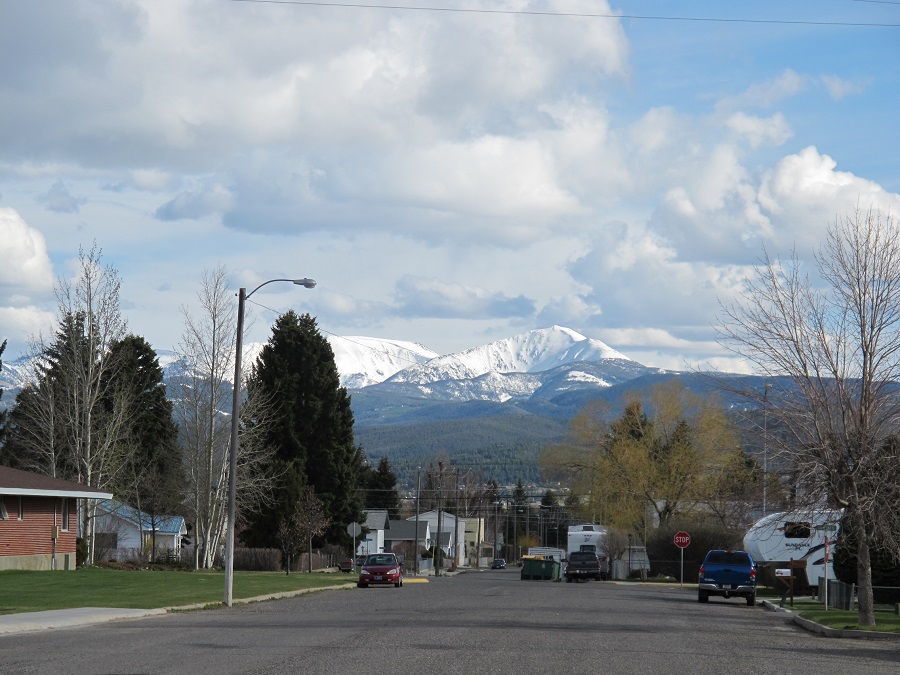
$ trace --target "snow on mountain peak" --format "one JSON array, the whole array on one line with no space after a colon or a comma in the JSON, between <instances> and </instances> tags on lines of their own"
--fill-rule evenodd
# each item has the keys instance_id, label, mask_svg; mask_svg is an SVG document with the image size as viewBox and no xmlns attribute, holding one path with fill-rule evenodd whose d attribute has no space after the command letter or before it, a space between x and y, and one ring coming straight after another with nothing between
<instances>
[{"instance_id":1,"label":"snow on mountain peak","mask_svg":"<svg viewBox=\"0 0 900 675\"><path fill-rule=\"evenodd\" d=\"M373 338L358 336L329 336L328 340L334 353L336 366L340 375L342 385L348 388L361 388L384 381L399 371L435 358L438 354L420 344L406 341Z\"/></svg>"},{"instance_id":2,"label":"snow on mountain peak","mask_svg":"<svg viewBox=\"0 0 900 675\"><path fill-rule=\"evenodd\" d=\"M554 326L550 328L534 330L457 353L438 357L420 365L412 366L399 372L390 379L394 382L407 382L424 383L450 379L471 379L491 372L502 373L533 373L545 371L573 361L598 361L611 359L630 360L600 341L588 338L568 328Z\"/></svg>"}]
</instances>

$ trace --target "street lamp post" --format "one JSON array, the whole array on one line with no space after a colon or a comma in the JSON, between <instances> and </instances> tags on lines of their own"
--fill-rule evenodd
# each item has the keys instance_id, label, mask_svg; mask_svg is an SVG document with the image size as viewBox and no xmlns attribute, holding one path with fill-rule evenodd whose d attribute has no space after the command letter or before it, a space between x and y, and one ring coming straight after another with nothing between
<instances>
[{"instance_id":1,"label":"street lamp post","mask_svg":"<svg viewBox=\"0 0 900 675\"><path fill-rule=\"evenodd\" d=\"M762 502L763 500L763 516L767 515L767 498L768 448L767 427L768 405L768 392L773 385L766 383L764 389L764 432L763 436L764 452Z\"/></svg>"},{"instance_id":2,"label":"street lamp post","mask_svg":"<svg viewBox=\"0 0 900 675\"><path fill-rule=\"evenodd\" d=\"M300 279L272 279L261 284L248 293L245 288L240 288L238 295L238 310L236 335L235 371L233 387L233 398L231 428L231 440L229 456L229 479L226 534L225 567L225 581L224 604L228 607L232 606L233 594L233 567L234 557L236 482L239 427L239 411L241 388L241 370L244 312L245 301L261 287L274 282L288 282L308 288L314 288L317 281L307 278Z\"/></svg>"}]
</instances>

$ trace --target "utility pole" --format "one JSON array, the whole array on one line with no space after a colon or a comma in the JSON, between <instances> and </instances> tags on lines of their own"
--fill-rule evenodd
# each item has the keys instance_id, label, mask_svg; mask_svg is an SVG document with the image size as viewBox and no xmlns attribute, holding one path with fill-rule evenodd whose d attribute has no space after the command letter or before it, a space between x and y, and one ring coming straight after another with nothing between
<instances>
[{"instance_id":1,"label":"utility pole","mask_svg":"<svg viewBox=\"0 0 900 675\"><path fill-rule=\"evenodd\" d=\"M496 558L502 557L499 555L498 544L498 532L499 510L499 499L494 502L495 511L494 526L493 551L493 557ZM500 495L494 495L498 497Z\"/></svg>"},{"instance_id":2,"label":"utility pole","mask_svg":"<svg viewBox=\"0 0 900 675\"><path fill-rule=\"evenodd\" d=\"M763 476L763 490L762 494L763 508L763 516L767 515L767 465L768 461L767 438L767 426L768 404L768 392L772 385L766 383L764 390L764 453Z\"/></svg>"},{"instance_id":3,"label":"utility pole","mask_svg":"<svg viewBox=\"0 0 900 675\"><path fill-rule=\"evenodd\" d=\"M457 467L456 474L456 484L455 488L456 508L456 514L454 538L454 560L453 564L454 570L458 568L461 562L460 555L459 526L460 506L459 487L460 471Z\"/></svg>"},{"instance_id":4,"label":"utility pole","mask_svg":"<svg viewBox=\"0 0 900 675\"><path fill-rule=\"evenodd\" d=\"M437 503L438 507L437 522L437 546L435 552L435 557L437 565L435 569L435 576L440 576L440 569L442 565L443 552L441 546L442 511L443 506L442 502L443 482L443 462L440 460L438 461L439 467L438 497Z\"/></svg>"},{"instance_id":5,"label":"utility pole","mask_svg":"<svg viewBox=\"0 0 900 675\"><path fill-rule=\"evenodd\" d=\"M419 467L417 470L416 494L415 501L416 506L415 521L415 538L414 561L414 572L417 576L419 573L419 519L420 503L419 499L420 491L420 476L421 470Z\"/></svg>"}]
</instances>

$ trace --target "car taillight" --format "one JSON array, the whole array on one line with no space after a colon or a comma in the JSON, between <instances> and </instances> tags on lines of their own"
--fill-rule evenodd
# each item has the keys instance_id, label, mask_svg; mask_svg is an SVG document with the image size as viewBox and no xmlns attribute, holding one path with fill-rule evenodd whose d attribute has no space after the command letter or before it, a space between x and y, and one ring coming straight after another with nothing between
<instances>
[{"instance_id":1,"label":"car taillight","mask_svg":"<svg viewBox=\"0 0 900 675\"><path fill-rule=\"evenodd\" d=\"M702 577L704 576L704 567L701 563L701 565L699 569L699 576Z\"/></svg>"},{"instance_id":2,"label":"car taillight","mask_svg":"<svg viewBox=\"0 0 900 675\"><path fill-rule=\"evenodd\" d=\"M751 578L755 579L756 577L756 568L752 566L750 574Z\"/></svg>"}]
</instances>

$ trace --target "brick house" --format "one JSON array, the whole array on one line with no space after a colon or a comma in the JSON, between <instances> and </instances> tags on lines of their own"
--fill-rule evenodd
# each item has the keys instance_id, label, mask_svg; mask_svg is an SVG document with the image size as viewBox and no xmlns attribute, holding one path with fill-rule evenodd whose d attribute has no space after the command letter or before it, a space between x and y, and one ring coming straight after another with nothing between
<instances>
[{"instance_id":1,"label":"brick house","mask_svg":"<svg viewBox=\"0 0 900 675\"><path fill-rule=\"evenodd\" d=\"M33 570L76 569L75 553L78 528L78 499L110 499L112 494L98 489L40 474L0 466L0 569L28 569Z\"/></svg>"}]
</instances>

